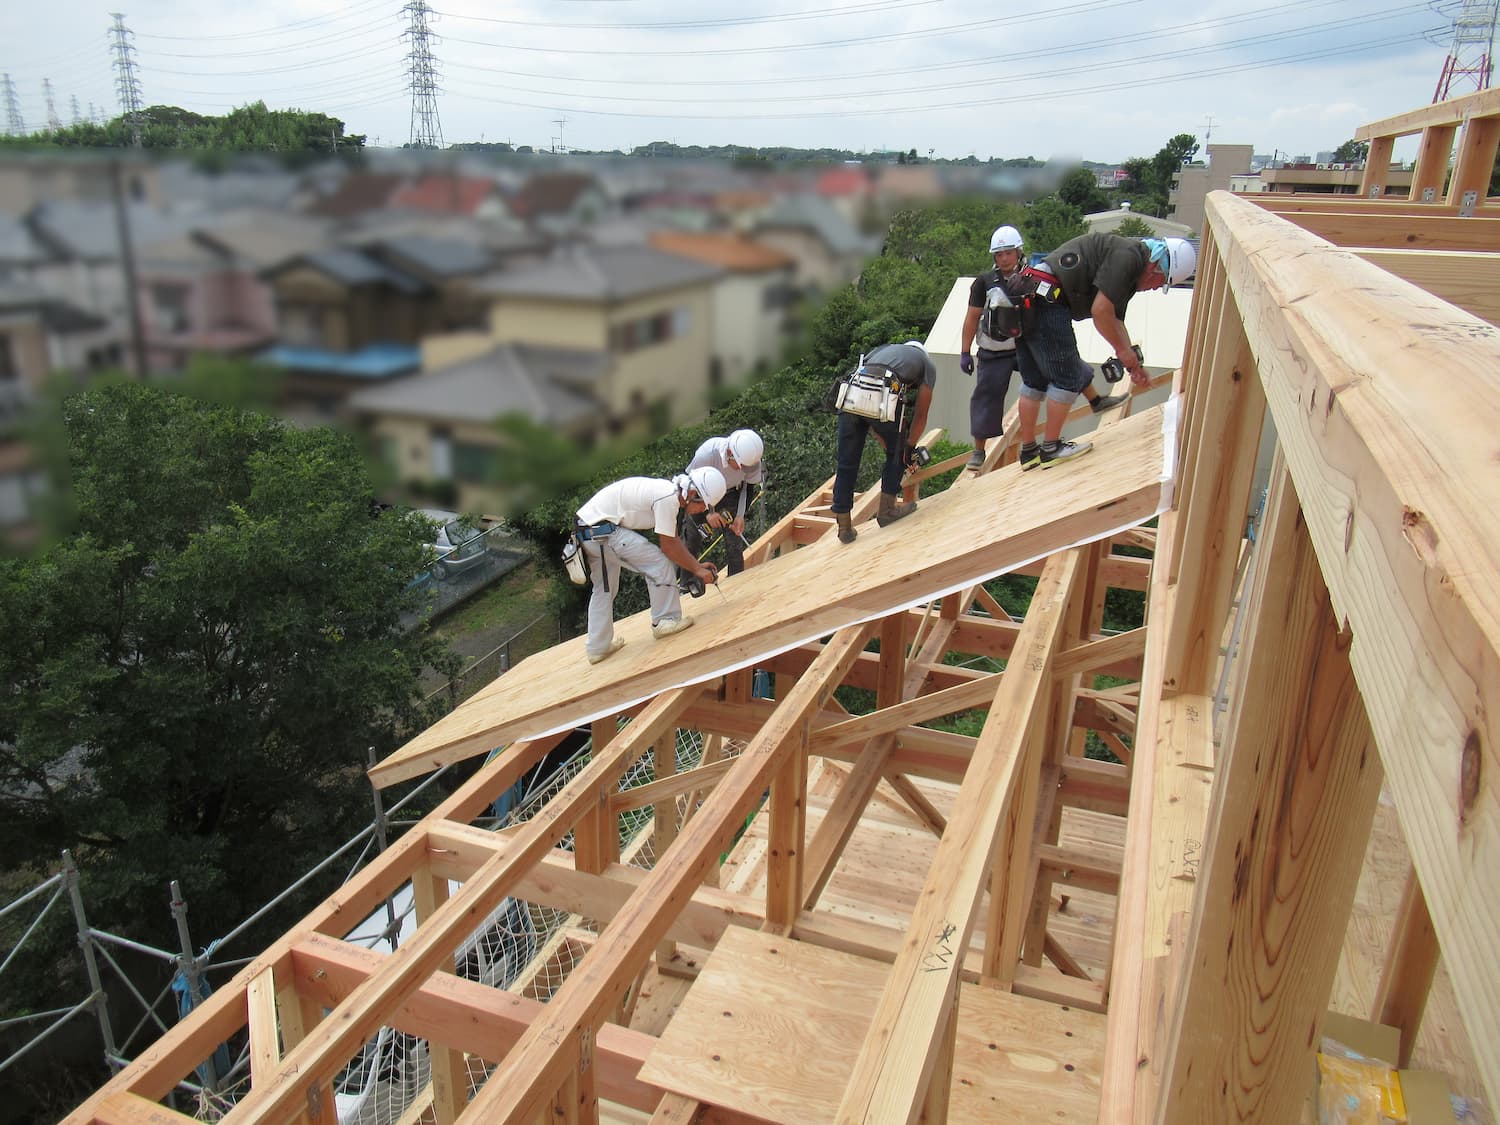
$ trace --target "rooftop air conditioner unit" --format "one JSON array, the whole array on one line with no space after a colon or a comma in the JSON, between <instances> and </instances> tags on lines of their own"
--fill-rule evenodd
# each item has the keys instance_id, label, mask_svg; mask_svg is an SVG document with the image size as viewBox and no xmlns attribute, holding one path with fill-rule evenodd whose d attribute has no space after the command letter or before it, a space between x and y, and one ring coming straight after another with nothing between
<instances>
[{"instance_id":1,"label":"rooftop air conditioner unit","mask_svg":"<svg viewBox=\"0 0 1500 1125\"><path fill-rule=\"evenodd\" d=\"M1331 166L1332 169L1341 171L1346 170L1347 165L1344 163L1333 163Z\"/></svg>"}]
</instances>

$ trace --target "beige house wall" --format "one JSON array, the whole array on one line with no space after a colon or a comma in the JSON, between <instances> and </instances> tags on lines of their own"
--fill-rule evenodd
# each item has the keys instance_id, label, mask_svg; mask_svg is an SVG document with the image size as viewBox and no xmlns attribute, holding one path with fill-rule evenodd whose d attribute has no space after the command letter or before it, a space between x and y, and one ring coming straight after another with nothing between
<instances>
[{"instance_id":1,"label":"beige house wall","mask_svg":"<svg viewBox=\"0 0 1500 1125\"><path fill-rule=\"evenodd\" d=\"M421 372L428 373L448 367L483 354L495 347L497 339L487 332L464 332L425 336L420 340L421 362Z\"/></svg>"},{"instance_id":2,"label":"beige house wall","mask_svg":"<svg viewBox=\"0 0 1500 1125\"><path fill-rule=\"evenodd\" d=\"M614 352L614 369L607 383L608 404L616 414L623 414L642 404L648 404L666 398L673 423L695 420L706 412L709 369L713 344L713 295L711 286L699 286L651 296L617 306L610 311L610 324L620 325L666 312L673 316L673 335L664 342L641 347L627 353Z\"/></svg>"},{"instance_id":3,"label":"beige house wall","mask_svg":"<svg viewBox=\"0 0 1500 1125\"><path fill-rule=\"evenodd\" d=\"M780 357L784 341L785 308L779 305L767 309L765 296L768 290L791 283L793 270L788 268L752 274L731 274L722 279L714 289L713 353L721 362L723 380L731 385L739 381L760 362L774 364Z\"/></svg>"},{"instance_id":4,"label":"beige house wall","mask_svg":"<svg viewBox=\"0 0 1500 1125\"><path fill-rule=\"evenodd\" d=\"M1185 225L1195 232L1201 233L1205 219L1205 197L1212 190L1229 190L1232 176L1248 174L1254 146L1209 144L1207 148L1208 164L1183 166L1174 176L1174 185L1169 195L1171 206L1168 218Z\"/></svg>"},{"instance_id":5,"label":"beige house wall","mask_svg":"<svg viewBox=\"0 0 1500 1125\"><path fill-rule=\"evenodd\" d=\"M33 315L11 316L0 314L0 338L8 347L11 362L15 368L18 381L29 390L39 392L51 368L45 332L39 319Z\"/></svg>"},{"instance_id":6,"label":"beige house wall","mask_svg":"<svg viewBox=\"0 0 1500 1125\"><path fill-rule=\"evenodd\" d=\"M603 308L583 302L540 298L504 296L496 299L489 316L492 342L517 341L557 347L602 350L608 346L606 321Z\"/></svg>"},{"instance_id":7,"label":"beige house wall","mask_svg":"<svg viewBox=\"0 0 1500 1125\"><path fill-rule=\"evenodd\" d=\"M825 291L841 285L850 278L842 276L839 265L830 254L822 240L809 232L798 228L765 228L756 231L754 236L757 241L791 256L796 262L796 283L801 286L814 286Z\"/></svg>"}]
</instances>

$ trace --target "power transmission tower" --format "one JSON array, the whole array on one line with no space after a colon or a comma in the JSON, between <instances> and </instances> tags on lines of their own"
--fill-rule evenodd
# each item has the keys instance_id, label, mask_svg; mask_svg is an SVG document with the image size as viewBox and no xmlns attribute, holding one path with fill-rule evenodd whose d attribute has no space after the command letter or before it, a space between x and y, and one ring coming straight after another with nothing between
<instances>
[{"instance_id":1,"label":"power transmission tower","mask_svg":"<svg viewBox=\"0 0 1500 1125\"><path fill-rule=\"evenodd\" d=\"M82 118L78 99L76 95L70 95L71 123L75 127L82 124Z\"/></svg>"},{"instance_id":2,"label":"power transmission tower","mask_svg":"<svg viewBox=\"0 0 1500 1125\"><path fill-rule=\"evenodd\" d=\"M29 135L24 123L14 85L9 74L5 73L0 80L0 96L3 100L6 116L6 131L9 136L25 136Z\"/></svg>"},{"instance_id":3,"label":"power transmission tower","mask_svg":"<svg viewBox=\"0 0 1500 1125\"><path fill-rule=\"evenodd\" d=\"M62 124L56 110L53 89L50 79L44 78L43 83L44 100L46 109L47 132L51 133L62 129Z\"/></svg>"},{"instance_id":4,"label":"power transmission tower","mask_svg":"<svg viewBox=\"0 0 1500 1125\"><path fill-rule=\"evenodd\" d=\"M99 112L94 103L91 100L88 104L88 122L96 126L100 125Z\"/></svg>"},{"instance_id":5,"label":"power transmission tower","mask_svg":"<svg viewBox=\"0 0 1500 1125\"><path fill-rule=\"evenodd\" d=\"M1500 0L1463 0L1462 7L1453 24L1453 39L1435 90L1434 104L1468 92L1470 79L1476 92L1490 87L1493 71L1493 47L1497 17L1500 12Z\"/></svg>"},{"instance_id":6,"label":"power transmission tower","mask_svg":"<svg viewBox=\"0 0 1500 1125\"><path fill-rule=\"evenodd\" d=\"M432 42L436 37L428 24L433 12L424 0L409 0L402 10L409 18L408 28L401 34L410 44L408 56L411 103L410 143L412 147L437 149L444 146L436 101L438 75L431 51Z\"/></svg>"},{"instance_id":7,"label":"power transmission tower","mask_svg":"<svg viewBox=\"0 0 1500 1125\"><path fill-rule=\"evenodd\" d=\"M133 35L124 25L124 16L120 13L111 13L115 22L109 33L112 40L111 47L114 54L114 67L116 71L116 89L122 110L131 128L132 142L135 147L141 147L141 120L142 96L134 59L136 48L129 42Z\"/></svg>"}]
</instances>

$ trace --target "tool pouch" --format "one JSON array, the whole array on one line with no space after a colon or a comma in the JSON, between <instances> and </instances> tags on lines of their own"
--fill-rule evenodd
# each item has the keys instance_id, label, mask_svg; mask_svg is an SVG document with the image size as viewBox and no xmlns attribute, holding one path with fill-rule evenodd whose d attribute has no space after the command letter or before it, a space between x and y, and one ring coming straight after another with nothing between
<instances>
[{"instance_id":1,"label":"tool pouch","mask_svg":"<svg viewBox=\"0 0 1500 1125\"><path fill-rule=\"evenodd\" d=\"M899 416L903 399L901 383L888 370L881 367L867 368L862 364L857 370L844 377L839 385L836 398L836 410L884 422L894 422Z\"/></svg>"},{"instance_id":2,"label":"tool pouch","mask_svg":"<svg viewBox=\"0 0 1500 1125\"><path fill-rule=\"evenodd\" d=\"M570 536L564 545L562 552L562 562L570 580L573 584L581 586L587 584L588 577L584 554L581 548L576 536Z\"/></svg>"}]
</instances>

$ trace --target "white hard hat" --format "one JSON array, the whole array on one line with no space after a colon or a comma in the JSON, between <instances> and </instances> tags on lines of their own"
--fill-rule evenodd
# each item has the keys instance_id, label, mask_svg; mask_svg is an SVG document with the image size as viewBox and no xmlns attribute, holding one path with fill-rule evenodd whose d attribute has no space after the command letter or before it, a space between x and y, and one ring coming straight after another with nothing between
<instances>
[{"instance_id":1,"label":"white hard hat","mask_svg":"<svg viewBox=\"0 0 1500 1125\"><path fill-rule=\"evenodd\" d=\"M727 440L728 450L740 466L751 467L759 463L764 453L763 441L757 433L748 429L740 429L729 433Z\"/></svg>"},{"instance_id":2,"label":"white hard hat","mask_svg":"<svg viewBox=\"0 0 1500 1125\"><path fill-rule=\"evenodd\" d=\"M923 341L913 339L905 342L905 346L913 346L921 349L924 354L927 352L927 347Z\"/></svg>"},{"instance_id":3,"label":"white hard hat","mask_svg":"<svg viewBox=\"0 0 1500 1125\"><path fill-rule=\"evenodd\" d=\"M990 252L994 253L998 251L1012 249L1019 250L1023 245L1023 240L1021 235L1015 227L1008 225L1002 225L993 232L990 244Z\"/></svg>"},{"instance_id":4,"label":"white hard hat","mask_svg":"<svg viewBox=\"0 0 1500 1125\"><path fill-rule=\"evenodd\" d=\"M1167 286L1182 284L1192 277L1196 268L1196 250L1190 242L1180 238L1165 238L1168 256L1167 268L1164 272Z\"/></svg>"},{"instance_id":5,"label":"white hard hat","mask_svg":"<svg viewBox=\"0 0 1500 1125\"><path fill-rule=\"evenodd\" d=\"M686 500L689 489L695 490L701 499L710 507L716 506L723 498L727 490L726 482L721 472L713 467L701 467L690 470L674 479L680 495Z\"/></svg>"}]
</instances>

